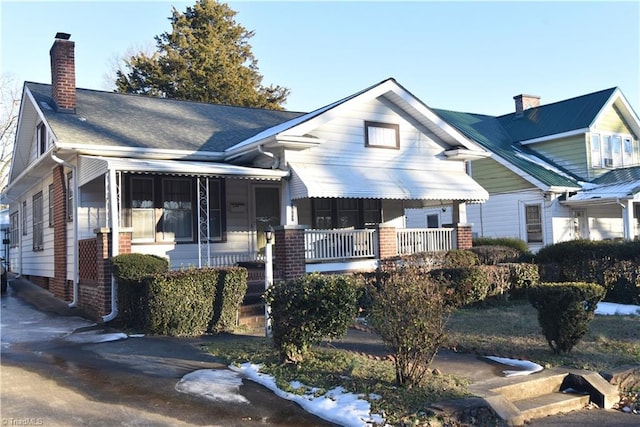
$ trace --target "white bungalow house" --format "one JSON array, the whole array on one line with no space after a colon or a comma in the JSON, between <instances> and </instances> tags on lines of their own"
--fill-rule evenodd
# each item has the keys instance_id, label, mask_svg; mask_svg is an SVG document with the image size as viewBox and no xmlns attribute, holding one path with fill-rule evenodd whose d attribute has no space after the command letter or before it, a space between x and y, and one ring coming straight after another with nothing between
<instances>
[{"instance_id":1,"label":"white bungalow house","mask_svg":"<svg viewBox=\"0 0 640 427\"><path fill-rule=\"evenodd\" d=\"M546 245L574 239L609 240L632 240L640 237L640 120L618 87L600 91L542 106L538 96L520 95L515 97L515 112L497 117L435 109L435 113L466 136L492 153L491 157L473 160L470 175L491 194L486 204L469 206L467 214L475 236L521 238L534 252ZM445 205L443 209L411 210L407 212L407 225L414 227L435 226L452 221Z\"/></svg>"},{"instance_id":2,"label":"white bungalow house","mask_svg":"<svg viewBox=\"0 0 640 427\"><path fill-rule=\"evenodd\" d=\"M466 204L484 202L489 194L466 173L467 161L488 155L484 149L443 120L392 78L388 79L310 113L304 113L224 106L75 88L74 42L65 33L58 33L51 49L52 84L25 82L8 188L4 195L10 204L10 264L13 271L52 291L55 295L110 321L116 314L115 285L110 270L109 257L130 251L168 257L172 268L228 265L258 258L265 243L264 230L274 226L276 266L284 279L310 271L330 271L374 267L377 259L415 251L470 246L471 228L466 219ZM451 228L406 230L404 212L407 207L425 207L447 204L454 212Z\"/></svg>"}]
</instances>

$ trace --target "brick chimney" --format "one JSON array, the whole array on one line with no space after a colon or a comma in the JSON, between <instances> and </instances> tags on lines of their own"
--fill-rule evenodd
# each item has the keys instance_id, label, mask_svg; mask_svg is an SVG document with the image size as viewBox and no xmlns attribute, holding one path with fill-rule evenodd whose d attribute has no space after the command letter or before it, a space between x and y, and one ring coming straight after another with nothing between
<instances>
[{"instance_id":1,"label":"brick chimney","mask_svg":"<svg viewBox=\"0 0 640 427\"><path fill-rule=\"evenodd\" d=\"M538 107L540 104L540 96L530 95L521 94L513 97L515 101L515 112L517 117L523 116L524 111L530 108Z\"/></svg>"},{"instance_id":2,"label":"brick chimney","mask_svg":"<svg viewBox=\"0 0 640 427\"><path fill-rule=\"evenodd\" d=\"M52 95L58 111L75 113L76 104L75 56L74 50L75 43L69 40L70 34L58 32L55 36L55 40L53 45L50 50L51 65Z\"/></svg>"}]
</instances>

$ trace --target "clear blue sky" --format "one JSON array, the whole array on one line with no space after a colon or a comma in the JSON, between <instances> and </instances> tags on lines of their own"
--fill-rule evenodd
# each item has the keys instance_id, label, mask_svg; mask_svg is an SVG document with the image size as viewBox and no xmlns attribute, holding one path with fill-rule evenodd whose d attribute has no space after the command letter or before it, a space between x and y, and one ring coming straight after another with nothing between
<instances>
[{"instance_id":1,"label":"clear blue sky","mask_svg":"<svg viewBox=\"0 0 640 427\"><path fill-rule=\"evenodd\" d=\"M497 115L513 111L513 96L521 93L539 95L544 104L616 86L620 87L636 112L640 115L640 1L620 2L428 2L368 2L352 1L314 2L230 1L229 6L237 12L236 21L256 34L250 41L265 85L276 84L290 88L292 92L284 108L296 111L312 111L392 76L430 107ZM68 32L76 44L76 77L78 87L111 90L104 76L113 74L115 59L126 54L154 47L154 36L170 30L169 19L172 6L182 12L196 1L144 1L42 2L1 0L1 70L14 76L21 86L23 80L50 83L49 50L56 32Z\"/></svg>"}]
</instances>

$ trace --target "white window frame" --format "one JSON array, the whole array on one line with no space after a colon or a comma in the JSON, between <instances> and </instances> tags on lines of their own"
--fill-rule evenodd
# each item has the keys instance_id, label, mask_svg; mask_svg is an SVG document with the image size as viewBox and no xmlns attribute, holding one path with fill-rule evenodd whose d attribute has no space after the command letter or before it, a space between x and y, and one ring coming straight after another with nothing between
<instances>
[{"instance_id":1,"label":"white window frame","mask_svg":"<svg viewBox=\"0 0 640 427\"><path fill-rule=\"evenodd\" d=\"M154 196L155 187L154 186L154 179L150 177L145 177L133 176L130 181L130 188L133 189L136 181L149 181L151 184L151 207L133 207L133 197L132 190L130 195L131 211L132 243L148 243L155 242L156 230L156 224L157 224L155 211ZM144 214L151 214L149 215L151 226L151 234L149 236L145 227L136 226L135 217L137 213ZM141 237L139 232L144 229L146 231Z\"/></svg>"},{"instance_id":2,"label":"white window frame","mask_svg":"<svg viewBox=\"0 0 640 427\"><path fill-rule=\"evenodd\" d=\"M542 204L525 204L524 207L524 212L526 232L526 239L527 243L532 244L542 244L544 241L543 218ZM539 211L535 222L531 219L529 213L531 208L535 208ZM539 235L539 240L532 237L534 236Z\"/></svg>"},{"instance_id":3,"label":"white window frame","mask_svg":"<svg viewBox=\"0 0 640 427\"><path fill-rule=\"evenodd\" d=\"M20 242L19 218L19 212L15 210L10 216L10 247L13 248L18 246Z\"/></svg>"},{"instance_id":4,"label":"white window frame","mask_svg":"<svg viewBox=\"0 0 640 427\"><path fill-rule=\"evenodd\" d=\"M640 153L638 153L638 143L631 135L627 134L607 132L590 133L589 148L591 156L591 168L610 169L622 167L626 167L637 164ZM598 141L599 147L594 147L594 141ZM626 150L631 147L631 154Z\"/></svg>"},{"instance_id":5,"label":"white window frame","mask_svg":"<svg viewBox=\"0 0 640 427\"><path fill-rule=\"evenodd\" d=\"M39 192L33 196L32 207L33 214L32 218L33 230L33 251L40 251L44 250L44 243L43 238L44 234L43 229L43 214L44 209L43 202L43 196L42 192Z\"/></svg>"}]
</instances>

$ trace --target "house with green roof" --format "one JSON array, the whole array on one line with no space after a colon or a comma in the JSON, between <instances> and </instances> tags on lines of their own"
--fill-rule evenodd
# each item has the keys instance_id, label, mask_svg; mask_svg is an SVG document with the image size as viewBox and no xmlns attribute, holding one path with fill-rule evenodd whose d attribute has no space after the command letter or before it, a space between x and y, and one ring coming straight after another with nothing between
<instances>
[{"instance_id":1,"label":"house with green roof","mask_svg":"<svg viewBox=\"0 0 640 427\"><path fill-rule=\"evenodd\" d=\"M52 84L25 82L8 185L3 194L9 205L9 263L11 270L50 290L54 295L108 322L117 315L117 285L111 273L109 258L128 251L167 257L172 268L225 266L260 259L272 228L275 235L275 270L284 280L311 271L325 272L375 268L379 259L409 252L470 247L472 230L466 217L467 205L486 201L489 193L466 173L468 161L489 156L485 148L441 118L395 80L390 78L309 113L269 110L199 103L76 88L74 43L67 34L58 33L51 49ZM406 230L404 208L438 206L446 204L453 211L454 225L446 228Z\"/></svg>"},{"instance_id":2,"label":"house with green roof","mask_svg":"<svg viewBox=\"0 0 640 427\"><path fill-rule=\"evenodd\" d=\"M489 202L469 207L466 214L476 236L521 238L534 252L545 245L573 239L610 240L637 239L640 233L640 153L639 148L640 120L618 87L604 90L542 106L538 96L521 95L515 96L515 112L497 117L478 114L433 109L441 118L491 153L491 157L471 161L470 175L490 193ZM409 212L408 223L419 227L431 215L431 224L437 225L439 216L447 221L446 214L433 209L426 212Z\"/></svg>"}]
</instances>

